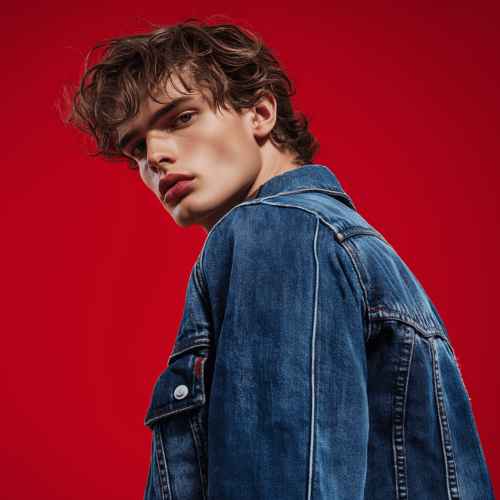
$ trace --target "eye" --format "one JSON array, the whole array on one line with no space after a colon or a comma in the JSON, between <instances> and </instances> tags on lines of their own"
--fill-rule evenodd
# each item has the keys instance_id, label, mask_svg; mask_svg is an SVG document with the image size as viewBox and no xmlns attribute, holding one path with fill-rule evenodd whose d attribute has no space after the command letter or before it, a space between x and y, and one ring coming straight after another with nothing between
<instances>
[{"instance_id":1,"label":"eye","mask_svg":"<svg viewBox=\"0 0 500 500\"><path fill-rule=\"evenodd\" d=\"M137 144L134 147L131 151L131 155L135 158L139 158L142 156L146 149L146 145L145 141L142 141Z\"/></svg>"},{"instance_id":2,"label":"eye","mask_svg":"<svg viewBox=\"0 0 500 500\"><path fill-rule=\"evenodd\" d=\"M194 113L185 113L177 118L174 122L174 125L179 122L180 126L181 125L185 124L192 120Z\"/></svg>"}]
</instances>

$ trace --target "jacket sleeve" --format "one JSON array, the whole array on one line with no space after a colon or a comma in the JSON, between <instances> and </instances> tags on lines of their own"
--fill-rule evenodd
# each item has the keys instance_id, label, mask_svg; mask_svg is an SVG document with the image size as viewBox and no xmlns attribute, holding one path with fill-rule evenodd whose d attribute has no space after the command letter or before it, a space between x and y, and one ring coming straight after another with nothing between
<instances>
[{"instance_id":1,"label":"jacket sleeve","mask_svg":"<svg viewBox=\"0 0 500 500\"><path fill-rule=\"evenodd\" d=\"M168 367L160 376L154 388L150 406L145 421L146 425L152 430L152 445L151 460L144 500L201 500L206 498L207 482L207 412L210 394L210 363L212 359L213 335L210 307L204 283L200 275L200 266L198 261L192 271L188 286L183 317L181 323L172 354L169 359Z\"/></svg>"},{"instance_id":2,"label":"jacket sleeve","mask_svg":"<svg viewBox=\"0 0 500 500\"><path fill-rule=\"evenodd\" d=\"M208 498L221 500L288 499L362 499L366 472L368 437L367 369L364 343L365 319L364 299L349 258L335 241L334 233L315 214L296 208L263 204L239 206L215 227L206 243L203 260L203 270L210 298L216 351L208 421Z\"/></svg>"}]
</instances>

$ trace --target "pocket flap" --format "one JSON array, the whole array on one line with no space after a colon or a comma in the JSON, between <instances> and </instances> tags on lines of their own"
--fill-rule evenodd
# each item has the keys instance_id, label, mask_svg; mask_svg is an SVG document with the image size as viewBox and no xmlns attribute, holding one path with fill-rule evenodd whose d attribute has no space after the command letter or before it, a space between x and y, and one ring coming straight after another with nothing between
<instances>
[{"instance_id":1,"label":"pocket flap","mask_svg":"<svg viewBox=\"0 0 500 500\"><path fill-rule=\"evenodd\" d=\"M165 371L161 374L156 383L153 392L150 406L145 419L145 424L152 429L152 423L175 413L181 412L205 403L205 391L203 375L203 365L208 353L208 348L183 353L183 355L175 359L171 358L171 363Z\"/></svg>"}]
</instances>

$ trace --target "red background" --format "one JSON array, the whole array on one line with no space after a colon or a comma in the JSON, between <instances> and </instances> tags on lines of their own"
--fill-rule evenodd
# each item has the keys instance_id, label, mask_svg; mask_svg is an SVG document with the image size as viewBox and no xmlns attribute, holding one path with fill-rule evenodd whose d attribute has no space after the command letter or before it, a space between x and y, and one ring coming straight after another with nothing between
<instances>
[{"instance_id":1,"label":"red background","mask_svg":"<svg viewBox=\"0 0 500 500\"><path fill-rule=\"evenodd\" d=\"M142 425L154 383L167 362L179 323L189 274L206 236L201 228L180 229L126 164L111 164L87 156L75 146L78 136L61 122L56 107L64 80L77 81L84 54L101 39L121 35L142 25L124 23L140 16L158 24L169 24L194 16L203 19L212 14L224 14L261 34L280 53L298 86L296 108L306 112L323 150L315 161L332 169L362 215L384 235L422 283L445 322L461 365L494 486L499 488L498 365L498 213L500 85L500 2L491 0L268 1L254 0L236 8L234 1L174 2L116 0L75 2L12 2L2 9L2 130L4 162L0 198L2 229L2 335L1 358L2 410L1 497L7 499L89 499L141 499L149 465L150 431Z\"/></svg>"}]
</instances>

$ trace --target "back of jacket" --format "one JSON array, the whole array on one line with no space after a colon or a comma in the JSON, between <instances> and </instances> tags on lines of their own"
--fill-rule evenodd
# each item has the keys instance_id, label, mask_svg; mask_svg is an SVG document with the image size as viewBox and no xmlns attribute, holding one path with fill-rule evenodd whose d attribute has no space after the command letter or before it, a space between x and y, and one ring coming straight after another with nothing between
<instances>
[{"instance_id":1,"label":"back of jacket","mask_svg":"<svg viewBox=\"0 0 500 500\"><path fill-rule=\"evenodd\" d=\"M467 395L444 324L420 284L382 236L361 218L331 172L320 165L307 165L274 178L262 186L256 199L239 205L218 222L210 233L189 280L184 314L168 366L157 381L145 423L153 430L152 458L145 499L249 499L369 499L494 499L491 483Z\"/></svg>"}]
</instances>

